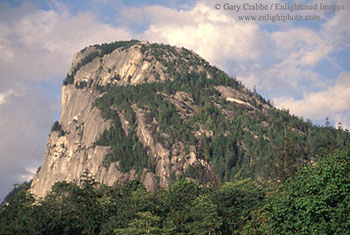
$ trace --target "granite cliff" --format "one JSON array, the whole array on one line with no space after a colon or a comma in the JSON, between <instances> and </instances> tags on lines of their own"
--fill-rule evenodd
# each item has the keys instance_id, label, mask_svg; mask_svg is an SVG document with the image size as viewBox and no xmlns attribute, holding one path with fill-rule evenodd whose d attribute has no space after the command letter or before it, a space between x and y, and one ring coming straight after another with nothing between
<instances>
[{"instance_id":1,"label":"granite cliff","mask_svg":"<svg viewBox=\"0 0 350 235\"><path fill-rule=\"evenodd\" d=\"M306 163L329 145L319 137L327 134L325 129L317 127L292 115L286 110L278 110L254 91L249 90L236 80L187 49L133 40L89 46L74 55L71 69L62 85L62 109L60 118L53 127L47 142L45 155L41 167L33 178L30 190L36 197L45 197L55 182L62 181L79 183L82 174L89 172L97 182L109 185L131 181L136 179L143 183L148 191L155 192L159 187L166 188L175 180L184 177L200 184L213 185L243 177L250 177L262 182L277 180L291 175L298 165ZM346 137L336 144L346 144Z\"/></svg>"},{"instance_id":2,"label":"granite cliff","mask_svg":"<svg viewBox=\"0 0 350 235\"><path fill-rule=\"evenodd\" d=\"M105 184L111 185L116 182L122 182L139 178L148 190L154 192L159 184L161 187L168 187L170 174L170 162L177 162L187 158L180 168L184 168L186 164L198 163L206 167L208 172L214 171L208 162L199 161L193 151L185 156L181 150L177 148L177 155L171 155L169 150L156 141L152 133L147 127L145 122L144 111L135 106L134 110L137 118L137 137L144 147L149 148L149 157L154 158L157 163L155 172L150 172L145 169L141 174L137 174L133 169L127 172L121 172L118 168L118 162L114 162L106 168L103 163L105 156L110 152L110 148L106 146L95 146L94 144L103 132L110 127L111 122L102 118L100 111L94 105L95 100L102 94L96 87L113 85L117 86L136 85L148 82L150 83L173 79L165 67L150 54L146 55L141 52L142 46L149 47L149 42L136 42L131 41L130 45L118 47L102 56L97 56L102 51L99 47L91 46L79 52L74 55L71 70L67 75L68 79L74 76L74 82L65 82L62 88L62 110L59 121L60 131L52 131L47 142L45 156L40 169L32 181L31 192L38 197L44 197L50 190L52 185L57 181L78 182L80 178L87 170L94 176L96 181ZM128 134L128 122L121 112L120 117L126 134ZM82 60L95 56L82 66ZM181 98L173 97L174 102L181 102ZM181 52L181 48L175 48ZM157 184L157 176L160 180Z\"/></svg>"}]
</instances>

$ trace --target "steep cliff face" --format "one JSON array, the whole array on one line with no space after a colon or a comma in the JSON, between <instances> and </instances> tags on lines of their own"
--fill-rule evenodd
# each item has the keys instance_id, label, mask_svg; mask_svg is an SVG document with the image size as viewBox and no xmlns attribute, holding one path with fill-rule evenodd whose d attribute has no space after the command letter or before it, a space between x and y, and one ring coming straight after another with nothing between
<instances>
[{"instance_id":1,"label":"steep cliff face","mask_svg":"<svg viewBox=\"0 0 350 235\"><path fill-rule=\"evenodd\" d=\"M109 146L101 146L94 144L98 139L111 125L111 121L102 119L100 110L94 106L95 100L103 94L96 88L111 86L135 85L145 83L159 82L173 79L164 66L150 53L141 53L144 47L148 48L151 44L144 42L138 42L110 49L107 53L97 46L91 46L79 52L74 55L71 69L62 88L62 110L59 122L60 130L52 131L47 142L45 156L40 169L33 179L30 191L37 197L44 197L50 190L53 184L58 181L79 182L81 175L88 171L94 176L96 181L105 184L111 185L117 182L122 182L132 180L136 178L140 179L148 190L154 192L159 187L168 187L170 182L170 160L173 164L173 171L177 173L177 168L186 168L183 153L178 149L176 155L171 155L169 150L156 141L153 133L149 130L145 121L144 111L136 106L133 107L135 112L137 129L136 134L139 142L148 150L147 154L155 163L156 169L152 172L146 169L138 173L133 169L126 172L119 171L119 161L106 165L103 160L111 151ZM126 136L129 132L129 122L122 112L118 113ZM186 155L191 156L187 162L193 164L197 160L193 151ZM207 163L208 171L212 170L211 164ZM176 166L181 159L181 167ZM174 96L172 100L176 102Z\"/></svg>"},{"instance_id":2,"label":"steep cliff face","mask_svg":"<svg viewBox=\"0 0 350 235\"><path fill-rule=\"evenodd\" d=\"M62 111L60 119L61 131L53 131L50 135L46 147L46 153L42 164L40 170L34 178L32 183L31 192L35 195L41 197L45 196L55 182L60 181L73 181L78 180L80 176L86 170L90 171L106 183L113 183L113 180L121 178L122 176L115 166L107 170L100 167L104 157L109 150L108 147L97 146L93 148L93 143L110 124L101 118L100 111L92 107L93 102L99 94L96 91L77 89L72 85L62 87Z\"/></svg>"}]
</instances>

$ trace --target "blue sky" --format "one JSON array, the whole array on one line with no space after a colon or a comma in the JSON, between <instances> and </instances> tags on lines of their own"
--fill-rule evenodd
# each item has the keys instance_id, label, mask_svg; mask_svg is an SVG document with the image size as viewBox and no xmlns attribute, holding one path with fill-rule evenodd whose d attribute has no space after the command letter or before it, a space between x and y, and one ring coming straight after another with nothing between
<instances>
[{"instance_id":1,"label":"blue sky","mask_svg":"<svg viewBox=\"0 0 350 235\"><path fill-rule=\"evenodd\" d=\"M176 1L151 1L93 0L81 1L39 0L0 0L0 187L0 200L4 197L14 184L30 179L40 164L44 155L46 140L53 122L59 118L62 81L69 70L73 54L88 45L119 40L137 39L183 46L196 52L211 63L223 69L240 80L251 90L254 86L266 99L271 99L277 107L289 109L291 113L312 121L316 124L322 125L327 116L335 126L340 121L344 128L350 129L350 30L346 22L350 22L349 3L345 0L319 0L295 1L299 4L324 4L345 6L345 10L333 11L299 11L293 12L273 10L265 11L242 10L238 12L222 10L223 5L227 2L241 6L246 3L259 4L294 3L294 1L272 0L248 0L224 1L220 0ZM262 22L239 20L238 16L258 16L267 14L280 15L320 16L320 20L310 21ZM214 4L220 4L221 9L215 9Z\"/></svg>"}]
</instances>

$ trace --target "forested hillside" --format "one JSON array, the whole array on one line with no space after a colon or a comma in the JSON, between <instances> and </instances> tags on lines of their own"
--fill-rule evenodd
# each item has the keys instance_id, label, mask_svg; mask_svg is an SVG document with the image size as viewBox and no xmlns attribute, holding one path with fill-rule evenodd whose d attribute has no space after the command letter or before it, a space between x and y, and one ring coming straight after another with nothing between
<instances>
[{"instance_id":1,"label":"forested hillside","mask_svg":"<svg viewBox=\"0 0 350 235\"><path fill-rule=\"evenodd\" d=\"M204 60L185 49L179 50L169 46L156 44L142 45L141 50L145 55L151 54L164 65L172 79L167 81L141 84L136 86L131 85L121 86L100 86L96 87L105 94L94 103L102 112L103 119L113 120L113 127L105 132L95 145L111 146L113 150L105 160L105 165L116 161L120 161L120 169L127 171L135 167L140 173L145 167L154 172L154 164L140 144L135 134L137 124L135 108L146 112L146 122L156 139L160 143L167 149L174 149L180 143L187 150L194 146L196 150L197 158L212 162L215 169L216 183L221 184L225 182L234 180L236 176L258 178L263 181L276 180L283 180L287 177L292 175L298 166L305 164L321 155L350 145L350 134L341 129L333 129L327 121L321 128L292 115L286 110L280 110L275 108L267 101L254 91L250 91L237 81L222 71L210 65ZM200 183L208 183L210 179L201 165L191 165L181 174L172 174L173 180L182 176L193 178ZM125 135L118 113L122 113L128 123L129 135ZM203 70L198 68L202 66Z\"/></svg>"}]
</instances>

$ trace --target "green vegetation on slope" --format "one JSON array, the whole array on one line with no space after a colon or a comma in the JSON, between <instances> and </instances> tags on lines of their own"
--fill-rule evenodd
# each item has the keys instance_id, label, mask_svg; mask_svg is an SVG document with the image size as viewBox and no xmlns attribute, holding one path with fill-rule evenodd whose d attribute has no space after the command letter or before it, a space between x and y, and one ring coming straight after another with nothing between
<instances>
[{"instance_id":1,"label":"green vegetation on slope","mask_svg":"<svg viewBox=\"0 0 350 235\"><path fill-rule=\"evenodd\" d=\"M284 193L273 205L272 212L270 216L271 227L276 233L283 234L289 233L312 234L342 234L346 231L350 232L350 150L345 151L337 151L333 154L320 159L315 165L301 168L296 176L288 181L283 188Z\"/></svg>"},{"instance_id":2,"label":"green vegetation on slope","mask_svg":"<svg viewBox=\"0 0 350 235\"><path fill-rule=\"evenodd\" d=\"M107 130L96 144L112 146L113 154L107 158L107 162L120 161L122 170L126 171L134 167L140 172L144 167L149 169L152 165L143 151L136 146L141 146L135 134L136 121L134 109L139 108L145 112L147 122L158 142L168 149L178 142L182 142L187 150L191 145L195 146L198 158L213 162L215 169L217 183L222 183L233 180L237 177L259 178L265 181L277 179L283 181L294 174L298 166L302 165L309 159L329 152L337 148L342 148L350 144L350 134L340 129L335 129L327 124L320 128L292 115L286 110L279 110L273 107L259 95L244 88L241 83L230 77L191 52L185 49L179 51L172 47L164 45L152 44L148 46L143 44L140 50L146 55L150 54L164 65L172 80L168 81L116 87L107 86L98 88L104 95L96 101L95 105L101 110L104 118L113 120L114 126L111 130ZM180 113L169 98L175 95L179 90L188 94L193 98L193 105L199 109L185 119L180 117ZM214 87L221 86L229 87L248 96L250 106L241 105L226 101ZM129 122L130 136L119 138L114 136L123 135L115 129L121 130L121 125L117 112L123 113ZM200 168L190 167L184 174L205 184L208 180ZM212 131L213 135L209 137L203 134L199 139L193 136L201 127L205 127L208 131ZM132 154L128 151L135 148L141 150ZM205 71L198 72L200 66L204 67ZM119 141L110 141L117 138Z\"/></svg>"},{"instance_id":3,"label":"green vegetation on slope","mask_svg":"<svg viewBox=\"0 0 350 235\"><path fill-rule=\"evenodd\" d=\"M134 128L129 128L129 135L125 135L125 133L122 127L117 113L115 111L111 113L114 115L113 126L107 132L106 130L95 144L105 146L111 146L112 152L105 157L104 162L105 166L108 167L110 163L118 161L120 162L119 169L125 172L129 171L133 168L140 172L145 168L149 169L150 171L154 171L154 164L151 158L147 156L146 151L139 142L136 137Z\"/></svg>"}]
</instances>

